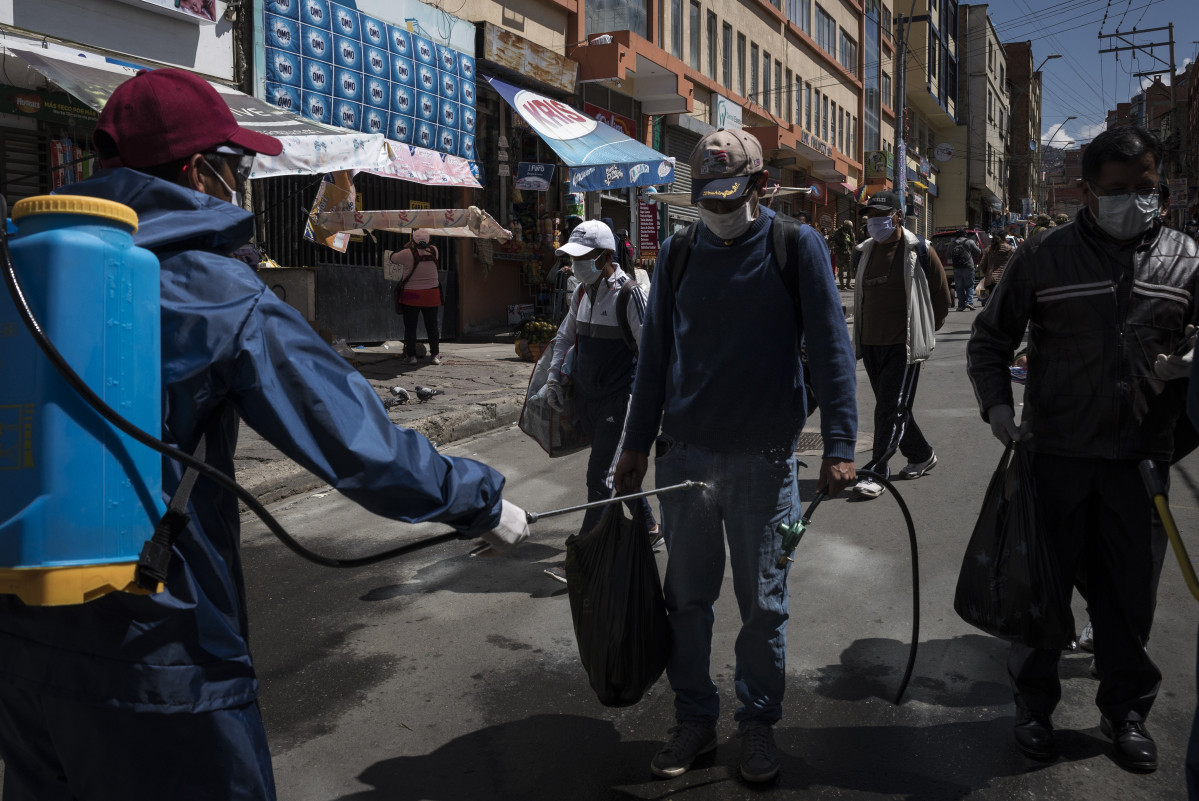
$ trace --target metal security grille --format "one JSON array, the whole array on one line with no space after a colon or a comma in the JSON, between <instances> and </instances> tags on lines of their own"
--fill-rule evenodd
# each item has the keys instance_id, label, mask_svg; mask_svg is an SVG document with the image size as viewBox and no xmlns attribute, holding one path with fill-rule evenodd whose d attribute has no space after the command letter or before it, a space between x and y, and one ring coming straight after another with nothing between
<instances>
[{"instance_id":1,"label":"metal security grille","mask_svg":"<svg viewBox=\"0 0 1199 801\"><path fill-rule=\"evenodd\" d=\"M10 128L0 128L0 186L10 206L20 199L49 192L48 136L40 132Z\"/></svg>"},{"instance_id":2,"label":"metal security grille","mask_svg":"<svg viewBox=\"0 0 1199 801\"><path fill-rule=\"evenodd\" d=\"M691 172L689 164L690 155L700 140L699 136L688 132L672 130L666 132L665 143L666 155L675 158L674 182L668 191L673 192L691 192ZM698 210L693 206L668 205L664 207L671 221L685 224L698 219ZM667 233L671 233L672 229L668 226Z\"/></svg>"},{"instance_id":3,"label":"metal security grille","mask_svg":"<svg viewBox=\"0 0 1199 801\"><path fill-rule=\"evenodd\" d=\"M796 452L811 451L823 451L823 441L820 432L802 432L799 439L799 443L796 448Z\"/></svg>"}]
</instances>

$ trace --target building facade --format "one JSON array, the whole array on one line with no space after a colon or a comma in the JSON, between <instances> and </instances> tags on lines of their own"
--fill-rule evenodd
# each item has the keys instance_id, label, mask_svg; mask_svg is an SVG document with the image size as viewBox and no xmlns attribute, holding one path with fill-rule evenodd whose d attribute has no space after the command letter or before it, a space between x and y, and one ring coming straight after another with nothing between
<instances>
[{"instance_id":1,"label":"building facade","mask_svg":"<svg viewBox=\"0 0 1199 801\"><path fill-rule=\"evenodd\" d=\"M1008 170L1008 210L1015 219L1027 219L1039 211L1042 182L1040 165L1042 72L1034 70L1034 56L1031 41L1005 43L1004 50L1006 55L1009 107L1006 147Z\"/></svg>"}]
</instances>

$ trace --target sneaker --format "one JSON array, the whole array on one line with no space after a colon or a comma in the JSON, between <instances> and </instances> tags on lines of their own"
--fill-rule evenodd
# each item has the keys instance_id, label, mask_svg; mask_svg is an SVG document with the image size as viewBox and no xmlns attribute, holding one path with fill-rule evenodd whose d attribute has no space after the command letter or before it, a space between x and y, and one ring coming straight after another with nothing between
<instances>
[{"instance_id":1,"label":"sneaker","mask_svg":"<svg viewBox=\"0 0 1199 801\"><path fill-rule=\"evenodd\" d=\"M543 572L551 578L564 584L568 582L565 570L563 566L556 566L554 567L546 568Z\"/></svg>"},{"instance_id":2,"label":"sneaker","mask_svg":"<svg viewBox=\"0 0 1199 801\"><path fill-rule=\"evenodd\" d=\"M766 782L775 778L779 769L778 753L774 743L771 726L762 724L752 725L741 731L741 740L740 773L747 782Z\"/></svg>"},{"instance_id":3,"label":"sneaker","mask_svg":"<svg viewBox=\"0 0 1199 801\"><path fill-rule=\"evenodd\" d=\"M922 477L937 464L937 457L934 452L927 461L916 463L910 463L900 470L898 477L902 479L916 479Z\"/></svg>"},{"instance_id":4,"label":"sneaker","mask_svg":"<svg viewBox=\"0 0 1199 801\"><path fill-rule=\"evenodd\" d=\"M415 365L418 363L418 359L414 356L412 356L407 358L406 363L409 365Z\"/></svg>"},{"instance_id":5,"label":"sneaker","mask_svg":"<svg viewBox=\"0 0 1199 801\"><path fill-rule=\"evenodd\" d=\"M857 496L870 499L876 498L885 492L885 488L878 482L873 479L867 478L862 478L853 486L853 491Z\"/></svg>"},{"instance_id":6,"label":"sneaker","mask_svg":"<svg viewBox=\"0 0 1199 801\"><path fill-rule=\"evenodd\" d=\"M663 548L665 544L664 534L662 532L660 524L648 533L651 541L651 548L656 552Z\"/></svg>"},{"instance_id":7,"label":"sneaker","mask_svg":"<svg viewBox=\"0 0 1199 801\"><path fill-rule=\"evenodd\" d=\"M716 746L715 728L696 721L684 721L670 729L671 737L656 754L651 763L651 770L654 775L665 778L676 777L685 773L699 756L715 750Z\"/></svg>"},{"instance_id":8,"label":"sneaker","mask_svg":"<svg viewBox=\"0 0 1199 801\"><path fill-rule=\"evenodd\" d=\"M972 311L977 310L975 306L972 304L967 304L967 309Z\"/></svg>"},{"instance_id":9,"label":"sneaker","mask_svg":"<svg viewBox=\"0 0 1199 801\"><path fill-rule=\"evenodd\" d=\"M442 365L442 357L439 353L432 356L432 364L437 365Z\"/></svg>"},{"instance_id":10,"label":"sneaker","mask_svg":"<svg viewBox=\"0 0 1199 801\"><path fill-rule=\"evenodd\" d=\"M1094 643L1092 623L1088 621L1079 637L1078 643L1078 647L1087 652L1094 653Z\"/></svg>"}]
</instances>

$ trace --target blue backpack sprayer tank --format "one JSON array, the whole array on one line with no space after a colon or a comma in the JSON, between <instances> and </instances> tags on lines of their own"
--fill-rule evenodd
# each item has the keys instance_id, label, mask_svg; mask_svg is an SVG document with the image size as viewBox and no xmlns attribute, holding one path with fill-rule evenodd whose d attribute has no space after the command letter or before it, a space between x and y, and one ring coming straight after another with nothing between
<instances>
[{"instance_id":1,"label":"blue backpack sprayer tank","mask_svg":"<svg viewBox=\"0 0 1199 801\"><path fill-rule=\"evenodd\" d=\"M5 489L0 495L0 592L17 595L29 605L77 604L115 590L138 590L134 577L139 552L163 514L161 456L110 426L70 385L39 350L8 294L0 297L0 471ZM12 211L17 230L11 241L12 258L28 294L28 302L63 355L95 393L140 429L161 430L159 291L159 264L153 253L132 244L138 216L120 203L87 197L45 196L21 200Z\"/></svg>"}]
</instances>

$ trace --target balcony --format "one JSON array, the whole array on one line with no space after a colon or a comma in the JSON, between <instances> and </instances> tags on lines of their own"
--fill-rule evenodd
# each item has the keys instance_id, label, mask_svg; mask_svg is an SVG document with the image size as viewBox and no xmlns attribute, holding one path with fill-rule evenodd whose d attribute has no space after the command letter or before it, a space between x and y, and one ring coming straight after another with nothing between
<instances>
[{"instance_id":1,"label":"balcony","mask_svg":"<svg viewBox=\"0 0 1199 801\"><path fill-rule=\"evenodd\" d=\"M581 82L603 82L641 102L642 114L655 115L690 113L693 109L693 90L690 82L684 76L685 64L631 31L611 32L612 41L607 44L577 46L569 49L567 55L580 64L579 75Z\"/></svg>"}]
</instances>

